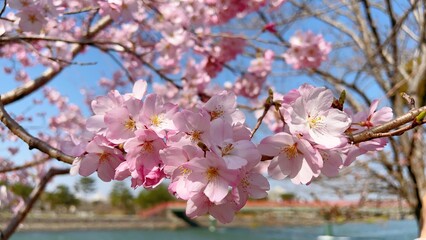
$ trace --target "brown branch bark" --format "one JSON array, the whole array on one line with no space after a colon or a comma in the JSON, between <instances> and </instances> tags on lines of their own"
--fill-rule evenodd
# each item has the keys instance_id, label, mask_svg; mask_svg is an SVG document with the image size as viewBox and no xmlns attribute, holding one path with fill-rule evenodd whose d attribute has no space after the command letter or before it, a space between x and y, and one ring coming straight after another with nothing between
<instances>
[{"instance_id":1,"label":"brown branch bark","mask_svg":"<svg viewBox=\"0 0 426 240\"><path fill-rule=\"evenodd\" d=\"M351 136L349 136L350 141L355 144L377 138L383 137L385 136L381 134L387 133L404 125L415 120L415 119L421 112L426 111L426 106L421 107L409 112L408 113L397 118L384 124ZM413 123L410 127L405 130L406 131L413 128L419 125L414 124Z\"/></svg>"},{"instance_id":2,"label":"brown branch bark","mask_svg":"<svg viewBox=\"0 0 426 240\"><path fill-rule=\"evenodd\" d=\"M4 105L14 102L21 99L35 91L49 82L60 73L64 70L66 66L61 66L55 69L49 68L39 77L32 81L30 81L15 89L1 95L1 98ZM112 19L109 17L105 17L100 20L91 30L85 38L88 39L92 38L112 23ZM79 44L72 48L71 52L72 58L76 57L80 52L84 50L85 45Z\"/></svg>"},{"instance_id":3,"label":"brown branch bark","mask_svg":"<svg viewBox=\"0 0 426 240\"><path fill-rule=\"evenodd\" d=\"M42 164L51 159L50 157L48 157L38 160L29 162L22 165L16 166L13 167L0 169L0 174L3 173L9 172L16 171L32 167L37 165Z\"/></svg>"},{"instance_id":4,"label":"brown branch bark","mask_svg":"<svg viewBox=\"0 0 426 240\"><path fill-rule=\"evenodd\" d=\"M0 99L0 120L9 130L28 144L30 150L35 148L49 155L50 157L69 164L72 164L74 157L70 156L55 148L51 146L45 142L31 135L9 115L1 101L1 96Z\"/></svg>"},{"instance_id":5,"label":"brown branch bark","mask_svg":"<svg viewBox=\"0 0 426 240\"><path fill-rule=\"evenodd\" d=\"M23 222L27 215L30 211L35 203L43 192L45 188L48 183L54 176L59 175L68 174L70 169L61 169L51 168L38 184L32 191L29 197L25 202L24 207L19 210L13 217L9 222L5 229L0 232L0 239L5 240L9 239L16 230L18 228L19 224Z\"/></svg>"}]
</instances>

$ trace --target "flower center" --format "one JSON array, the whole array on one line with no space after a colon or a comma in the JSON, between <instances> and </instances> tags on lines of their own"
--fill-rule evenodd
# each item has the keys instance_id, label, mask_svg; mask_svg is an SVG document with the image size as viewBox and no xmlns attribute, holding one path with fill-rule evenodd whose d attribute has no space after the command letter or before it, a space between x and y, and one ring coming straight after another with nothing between
<instances>
[{"instance_id":1,"label":"flower center","mask_svg":"<svg viewBox=\"0 0 426 240\"><path fill-rule=\"evenodd\" d=\"M106 161L109 159L107 159L109 155L108 153L102 152L102 153L97 155L99 155L99 162L101 163Z\"/></svg>"},{"instance_id":2,"label":"flower center","mask_svg":"<svg viewBox=\"0 0 426 240\"><path fill-rule=\"evenodd\" d=\"M214 120L221 117L222 115L223 117L224 112L223 110L217 109L217 110L210 112L211 120Z\"/></svg>"},{"instance_id":3,"label":"flower center","mask_svg":"<svg viewBox=\"0 0 426 240\"><path fill-rule=\"evenodd\" d=\"M230 153L234 148L232 144L228 144L223 148L221 149L222 153L222 157L230 154Z\"/></svg>"},{"instance_id":4,"label":"flower center","mask_svg":"<svg viewBox=\"0 0 426 240\"><path fill-rule=\"evenodd\" d=\"M207 177L208 181L214 180L219 174L218 169L218 168L213 167L209 167L206 172Z\"/></svg>"},{"instance_id":5,"label":"flower center","mask_svg":"<svg viewBox=\"0 0 426 240\"><path fill-rule=\"evenodd\" d=\"M156 115L154 115L150 117L151 123L154 126L158 127L162 122L162 118L159 116L155 114Z\"/></svg>"},{"instance_id":6,"label":"flower center","mask_svg":"<svg viewBox=\"0 0 426 240\"><path fill-rule=\"evenodd\" d=\"M191 137L191 141L193 142L197 142L201 141L201 136L202 132L198 130L196 130L194 131L189 134Z\"/></svg>"},{"instance_id":7,"label":"flower center","mask_svg":"<svg viewBox=\"0 0 426 240\"><path fill-rule=\"evenodd\" d=\"M181 166L179 166L180 172L181 174L185 176L189 175L192 171L189 169L185 167Z\"/></svg>"},{"instance_id":8,"label":"flower center","mask_svg":"<svg viewBox=\"0 0 426 240\"><path fill-rule=\"evenodd\" d=\"M148 152L148 153L153 151L154 147L153 146L152 141L148 141L142 144L142 148L144 152Z\"/></svg>"},{"instance_id":9,"label":"flower center","mask_svg":"<svg viewBox=\"0 0 426 240\"><path fill-rule=\"evenodd\" d=\"M298 154L297 143L292 144L294 145L288 146L283 148L282 152L285 153L288 159L294 159Z\"/></svg>"},{"instance_id":10,"label":"flower center","mask_svg":"<svg viewBox=\"0 0 426 240\"><path fill-rule=\"evenodd\" d=\"M318 125L322 124L323 120L322 116L318 116L314 117L309 116L308 118L308 122L309 126L311 129L314 128L318 127Z\"/></svg>"},{"instance_id":11,"label":"flower center","mask_svg":"<svg viewBox=\"0 0 426 240\"><path fill-rule=\"evenodd\" d=\"M124 125L126 129L134 131L136 128L136 123L130 116L129 118L125 123Z\"/></svg>"},{"instance_id":12,"label":"flower center","mask_svg":"<svg viewBox=\"0 0 426 240\"><path fill-rule=\"evenodd\" d=\"M29 22L31 22L33 24L37 22L38 21L36 15L34 14L29 14L28 17Z\"/></svg>"},{"instance_id":13,"label":"flower center","mask_svg":"<svg viewBox=\"0 0 426 240\"><path fill-rule=\"evenodd\" d=\"M320 154L323 160L323 161L327 161L329 158L330 157L328 153L324 151L319 151Z\"/></svg>"}]
</instances>

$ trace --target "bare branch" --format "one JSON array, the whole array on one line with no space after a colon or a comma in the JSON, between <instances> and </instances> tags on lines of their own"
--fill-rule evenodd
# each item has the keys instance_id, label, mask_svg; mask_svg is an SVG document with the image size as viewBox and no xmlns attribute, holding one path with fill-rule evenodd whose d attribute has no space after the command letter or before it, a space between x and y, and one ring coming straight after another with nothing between
<instances>
[{"instance_id":1,"label":"bare branch","mask_svg":"<svg viewBox=\"0 0 426 240\"><path fill-rule=\"evenodd\" d=\"M9 172L16 171L28 168L45 163L46 162L52 158L49 157L47 157L39 160L31 161L22 165L10 167L11 168L6 168L0 169L0 173L4 173Z\"/></svg>"},{"instance_id":2,"label":"bare branch","mask_svg":"<svg viewBox=\"0 0 426 240\"><path fill-rule=\"evenodd\" d=\"M41 76L32 81L30 81L19 87L13 90L1 95L1 98L4 105L8 104L21 99L35 91L41 87L46 84L59 74L66 67L61 66L55 69L53 68L48 68ZM112 19L109 17L104 17L95 25L86 37L86 39L94 38L98 33L112 23ZM79 44L72 48L71 52L72 58L76 57L80 52L84 50L85 45Z\"/></svg>"},{"instance_id":3,"label":"bare branch","mask_svg":"<svg viewBox=\"0 0 426 240\"><path fill-rule=\"evenodd\" d=\"M0 232L0 239L5 240L9 239L14 232L15 232L19 225L23 222L27 215L30 211L35 203L43 192L47 185L54 176L68 174L71 169L61 169L51 168L32 191L29 197L25 202L25 204L13 217L10 221L5 230Z\"/></svg>"},{"instance_id":4,"label":"bare branch","mask_svg":"<svg viewBox=\"0 0 426 240\"><path fill-rule=\"evenodd\" d=\"M399 135L408 130L418 126L418 125L426 123L423 118L423 123L414 124L414 120L415 120L418 115L424 111L426 111L426 105L417 109L411 111L406 114L399 117L380 126L375 127L371 129L349 136L349 138L353 144L359 143L373 139L383 137L388 137L385 133L395 133L390 135L389 136ZM401 132L398 130L392 131L408 123L413 122L413 124L412 124L405 128L403 132Z\"/></svg>"},{"instance_id":5,"label":"bare branch","mask_svg":"<svg viewBox=\"0 0 426 240\"><path fill-rule=\"evenodd\" d=\"M35 137L30 134L20 125L13 119L11 117L5 109L0 97L0 121L12 132L21 139L28 144L30 150L35 148L47 154L51 157L63 162L70 164L74 161L74 157L70 156L55 148L51 146L45 142Z\"/></svg>"},{"instance_id":6,"label":"bare branch","mask_svg":"<svg viewBox=\"0 0 426 240\"><path fill-rule=\"evenodd\" d=\"M7 1L8 0L4 0L4 2L1 10L0 11L0 18L2 16L6 9Z\"/></svg>"}]
</instances>

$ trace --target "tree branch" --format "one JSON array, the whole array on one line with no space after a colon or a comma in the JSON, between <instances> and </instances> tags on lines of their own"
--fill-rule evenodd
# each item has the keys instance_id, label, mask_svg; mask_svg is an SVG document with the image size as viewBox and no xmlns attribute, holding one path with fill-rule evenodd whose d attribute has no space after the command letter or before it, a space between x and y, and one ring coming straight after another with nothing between
<instances>
[{"instance_id":1,"label":"tree branch","mask_svg":"<svg viewBox=\"0 0 426 240\"><path fill-rule=\"evenodd\" d=\"M65 69L64 65L57 68L49 68L39 77L32 81L30 81L19 87L13 90L1 95L1 98L4 105L8 104L21 99L35 91L46 84L50 81ZM92 38L98 34L102 30L112 23L112 19L109 17L104 17L93 27L89 33L85 38L88 39ZM84 50L85 45L79 44L72 48L71 53L73 59L76 56L82 51Z\"/></svg>"},{"instance_id":2,"label":"tree branch","mask_svg":"<svg viewBox=\"0 0 426 240\"><path fill-rule=\"evenodd\" d=\"M417 109L411 111L406 114L399 117L382 125L373 128L353 135L348 136L350 141L354 144L366 141L377 138L392 136L395 135L387 135L385 134L393 133L396 135L399 135L408 130L418 126L425 123L424 118L421 123L414 124L414 120L415 120L418 115L424 111L426 111L426 105ZM397 129L400 127L410 122L413 122L413 124L412 124L407 127L403 127L405 131L401 132Z\"/></svg>"},{"instance_id":3,"label":"tree branch","mask_svg":"<svg viewBox=\"0 0 426 240\"><path fill-rule=\"evenodd\" d=\"M44 153L48 154L52 158L54 158L60 161L70 164L74 161L74 157L70 156L55 148L51 146L45 142L35 137L30 134L20 125L11 117L5 109L0 96L0 120L9 130L28 144L30 150L35 148L39 150Z\"/></svg>"},{"instance_id":4,"label":"tree branch","mask_svg":"<svg viewBox=\"0 0 426 240\"><path fill-rule=\"evenodd\" d=\"M5 240L9 239L16 230L18 228L19 224L23 222L27 215L30 211L35 203L43 192L45 188L48 183L54 176L68 174L71 169L63 169L51 168L38 184L32 191L29 197L25 202L25 204L13 217L9 222L5 230L0 232L0 240Z\"/></svg>"},{"instance_id":5,"label":"tree branch","mask_svg":"<svg viewBox=\"0 0 426 240\"><path fill-rule=\"evenodd\" d=\"M4 173L9 172L16 171L31 167L41 164L42 164L51 159L50 157L47 157L42 159L29 162L22 165L16 166L11 167L7 168L0 169L0 173Z\"/></svg>"}]
</instances>

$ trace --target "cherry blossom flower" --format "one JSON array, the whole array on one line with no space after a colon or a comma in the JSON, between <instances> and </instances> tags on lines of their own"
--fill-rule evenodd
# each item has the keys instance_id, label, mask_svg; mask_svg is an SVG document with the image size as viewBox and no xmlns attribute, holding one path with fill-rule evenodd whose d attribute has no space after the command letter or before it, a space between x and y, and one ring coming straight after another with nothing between
<instances>
[{"instance_id":1,"label":"cherry blossom flower","mask_svg":"<svg viewBox=\"0 0 426 240\"><path fill-rule=\"evenodd\" d=\"M207 196L202 193L198 193L188 200L186 210L186 215L192 218L194 218L208 213L216 219L223 223L230 223L233 219L237 210L236 204L231 200L224 200L219 203L215 203L211 202ZM230 198L232 198L229 193Z\"/></svg>"},{"instance_id":2,"label":"cherry blossom flower","mask_svg":"<svg viewBox=\"0 0 426 240\"><path fill-rule=\"evenodd\" d=\"M226 197L228 193L228 188L234 184L237 176L237 171L228 169L228 168L224 160L215 154L207 151L205 158L197 158L192 160L185 165L191 172L187 179L196 184L195 188L199 188L208 198L211 202L218 203Z\"/></svg>"},{"instance_id":3,"label":"cherry blossom flower","mask_svg":"<svg viewBox=\"0 0 426 240\"><path fill-rule=\"evenodd\" d=\"M88 176L97 171L99 178L104 181L108 182L114 179L115 170L124 160L122 153L117 149L102 136L97 136L87 145L86 150L87 154L84 155L78 165L79 169L79 174L83 176Z\"/></svg>"},{"instance_id":4,"label":"cherry blossom flower","mask_svg":"<svg viewBox=\"0 0 426 240\"><path fill-rule=\"evenodd\" d=\"M226 164L229 169L238 169L246 165L247 165L248 161L259 162L261 157L255 146L251 141L247 140L243 140L235 141L233 137L233 131L232 126L228 123L220 119L216 119L218 120L212 122L211 127L211 148L217 155L222 157Z\"/></svg>"},{"instance_id":5,"label":"cherry blossom flower","mask_svg":"<svg viewBox=\"0 0 426 240\"><path fill-rule=\"evenodd\" d=\"M174 115L178 110L178 106L174 104L170 103L166 103L159 97L155 94L151 94L146 97L140 116L140 121L147 127L155 131L159 137L164 137L168 134L176 132L176 128L173 122Z\"/></svg>"},{"instance_id":6,"label":"cherry blossom flower","mask_svg":"<svg viewBox=\"0 0 426 240\"><path fill-rule=\"evenodd\" d=\"M43 27L47 22L45 18L41 13L40 9L36 7L29 7L25 8L16 14L16 16L20 18L19 23L19 27L24 31L30 32L39 33Z\"/></svg>"},{"instance_id":7,"label":"cherry blossom flower","mask_svg":"<svg viewBox=\"0 0 426 240\"><path fill-rule=\"evenodd\" d=\"M384 107L377 111L376 111L380 100L374 100L368 110L360 112L356 114L352 117L353 122L348 132L352 134L358 133L363 131L374 127L389 121L393 118L393 113L392 109L388 107ZM355 145L351 145L347 146L346 151L347 151L346 158L344 162L344 166L349 166L357 157L370 151L375 151L382 150L387 143L387 138L379 138L359 143Z\"/></svg>"},{"instance_id":8,"label":"cherry blossom flower","mask_svg":"<svg viewBox=\"0 0 426 240\"><path fill-rule=\"evenodd\" d=\"M227 122L233 125L237 123L244 123L245 119L244 114L240 111L235 108L237 107L236 96L232 93L225 92L220 93L215 95L206 102L203 107L210 115L212 121L216 119L222 119Z\"/></svg>"},{"instance_id":9,"label":"cherry blossom flower","mask_svg":"<svg viewBox=\"0 0 426 240\"><path fill-rule=\"evenodd\" d=\"M313 148L311 144L307 141L291 135L285 132L281 132L263 139L259 145L258 148L261 154L273 157L273 158L268 168L269 175L276 179L283 179L287 177L291 179L293 183L297 184L301 183L306 184L310 182L313 177L317 177L320 173L320 169L323 165L323 162L317 150Z\"/></svg>"},{"instance_id":10,"label":"cherry blossom flower","mask_svg":"<svg viewBox=\"0 0 426 240\"><path fill-rule=\"evenodd\" d=\"M284 109L284 117L289 126L290 131L294 134L302 134L303 137L315 143L327 148L332 148L347 143L343 133L350 127L351 121L347 114L337 109L331 108L331 105L333 101L333 95L331 91L324 88L314 88L309 91L304 91L300 92L301 96L295 100L293 104L289 107Z\"/></svg>"},{"instance_id":11,"label":"cherry blossom flower","mask_svg":"<svg viewBox=\"0 0 426 240\"><path fill-rule=\"evenodd\" d=\"M322 35L315 35L310 31L306 32L302 32L298 31L294 36L290 38L290 43L291 47L285 52L283 56L285 59L286 63L292 65L293 69L314 68L318 68L323 61L326 61L331 50L331 44L325 41Z\"/></svg>"},{"instance_id":12,"label":"cherry blossom flower","mask_svg":"<svg viewBox=\"0 0 426 240\"><path fill-rule=\"evenodd\" d=\"M106 127L106 136L110 141L118 144L122 143L126 140L135 136L135 131L142 128L142 124L139 120L139 115L142 108L143 104L140 100L131 98L123 103L125 105L122 107L115 108L105 113L104 120Z\"/></svg>"},{"instance_id":13,"label":"cherry blossom flower","mask_svg":"<svg viewBox=\"0 0 426 240\"><path fill-rule=\"evenodd\" d=\"M198 142L202 142L207 145L209 137L210 131L210 116L207 112L203 111L196 112L194 111L184 110L179 112L174 115L173 121L177 129L178 130L185 133L187 137L195 146Z\"/></svg>"}]
</instances>

